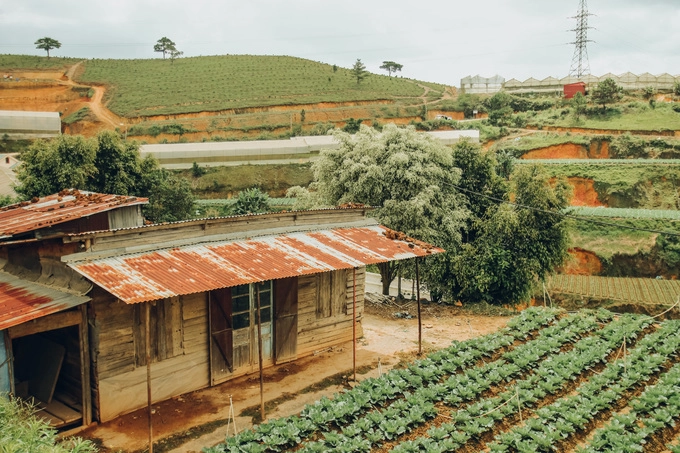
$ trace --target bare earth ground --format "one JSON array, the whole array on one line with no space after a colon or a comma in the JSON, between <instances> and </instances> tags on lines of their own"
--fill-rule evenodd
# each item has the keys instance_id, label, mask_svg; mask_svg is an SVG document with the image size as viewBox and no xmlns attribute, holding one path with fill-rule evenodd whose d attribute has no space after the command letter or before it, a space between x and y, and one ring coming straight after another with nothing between
<instances>
[{"instance_id":1,"label":"bare earth ground","mask_svg":"<svg viewBox=\"0 0 680 453\"><path fill-rule=\"evenodd\" d=\"M214 387L194 392L153 405L153 435L156 442L154 452L200 452L203 447L214 445L224 440L227 429L226 421L229 417L229 395L233 398L236 426L239 431L253 425L252 413L259 411L259 375L254 374ZM305 405L349 387L352 379L352 342L340 347L289 363L265 370L265 401L277 400L267 406L267 418L274 418L298 413ZM386 305L367 304L363 320L364 337L357 343L357 358L358 380L378 375L378 363L383 373L400 362L415 360L418 350L418 328L415 302L395 303ZM423 304L422 336L424 353L446 347L454 340L460 341L496 331L507 323L508 317L474 315L461 308L428 304ZM148 417L145 408L77 434L99 443L102 452L129 452L146 450L148 446ZM414 317L410 319L396 318L394 313L408 313ZM247 417L241 411L256 406L256 411L250 410ZM228 430L233 435L233 423Z\"/></svg>"}]
</instances>

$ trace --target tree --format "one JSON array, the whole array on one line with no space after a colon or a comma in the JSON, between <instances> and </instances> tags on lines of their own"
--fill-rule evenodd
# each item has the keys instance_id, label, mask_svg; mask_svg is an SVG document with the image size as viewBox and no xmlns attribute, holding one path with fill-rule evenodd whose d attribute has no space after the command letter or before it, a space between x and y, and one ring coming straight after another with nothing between
<instances>
[{"instance_id":1,"label":"tree","mask_svg":"<svg viewBox=\"0 0 680 453\"><path fill-rule=\"evenodd\" d=\"M239 192L235 203L230 210L232 214L240 215L270 212L271 208L269 202L269 196L258 188L254 186L254 188L247 189Z\"/></svg>"},{"instance_id":2,"label":"tree","mask_svg":"<svg viewBox=\"0 0 680 453\"><path fill-rule=\"evenodd\" d=\"M511 106L512 98L509 94L501 91L497 93L485 100L484 105L488 113L488 119L489 123L495 126L507 126L514 112Z\"/></svg>"},{"instance_id":3,"label":"tree","mask_svg":"<svg viewBox=\"0 0 680 453\"><path fill-rule=\"evenodd\" d=\"M581 92L577 92L573 97L571 101L571 104L573 108L576 119L579 120L582 115L586 113L587 109L587 101L585 97Z\"/></svg>"},{"instance_id":4,"label":"tree","mask_svg":"<svg viewBox=\"0 0 680 453\"><path fill-rule=\"evenodd\" d=\"M46 50L48 59L50 56L50 50L54 49L58 49L61 47L61 43L57 40L49 37L46 37L39 39L34 43L37 49Z\"/></svg>"},{"instance_id":5,"label":"tree","mask_svg":"<svg viewBox=\"0 0 680 453\"><path fill-rule=\"evenodd\" d=\"M462 198L455 189L461 173L454 165L451 149L425 134L419 133L412 127L401 129L392 124L386 124L381 132L363 125L357 134L353 135L337 130L333 132L340 145L338 149L321 151L319 160L313 164L314 180L309 191L296 187L290 190L303 206L333 206L351 202L377 207L372 215L384 225L417 238L443 247L454 253L460 244L460 232L467 214ZM382 279L383 293L387 294L391 281L396 277L396 264L385 263L379 266Z\"/></svg>"},{"instance_id":6,"label":"tree","mask_svg":"<svg viewBox=\"0 0 680 453\"><path fill-rule=\"evenodd\" d=\"M176 49L171 49L169 53L171 62L174 63L174 61L177 57L178 58L184 54L184 52Z\"/></svg>"},{"instance_id":7,"label":"tree","mask_svg":"<svg viewBox=\"0 0 680 453\"><path fill-rule=\"evenodd\" d=\"M173 51L177 52L176 45L173 41L166 37L161 37L154 46L154 52L161 52L163 55L164 60L167 52L172 55Z\"/></svg>"},{"instance_id":8,"label":"tree","mask_svg":"<svg viewBox=\"0 0 680 453\"><path fill-rule=\"evenodd\" d=\"M389 74L387 75L391 77L391 73L396 73L397 71L401 71L403 67L403 65L392 61L383 61L383 63L380 67L380 69L386 70Z\"/></svg>"},{"instance_id":9,"label":"tree","mask_svg":"<svg viewBox=\"0 0 680 453\"><path fill-rule=\"evenodd\" d=\"M15 189L17 193L27 198L40 197L55 193L68 188L86 189L90 181L97 173L95 162L97 151L97 144L95 139L91 139L80 136L61 135L49 141L36 141L20 154L19 158L22 162L17 171L17 178L19 183Z\"/></svg>"},{"instance_id":10,"label":"tree","mask_svg":"<svg viewBox=\"0 0 680 453\"><path fill-rule=\"evenodd\" d=\"M360 59L357 59L351 70L351 71L353 75L356 79L358 84L368 76L368 73L365 66L361 61Z\"/></svg>"},{"instance_id":11,"label":"tree","mask_svg":"<svg viewBox=\"0 0 680 453\"><path fill-rule=\"evenodd\" d=\"M193 215L195 199L191 191L190 183L186 180L175 176L163 169L157 169L147 175L147 182L150 188L148 192L149 204L144 207L145 216L149 219L157 223L178 221L188 219Z\"/></svg>"},{"instance_id":12,"label":"tree","mask_svg":"<svg viewBox=\"0 0 680 453\"><path fill-rule=\"evenodd\" d=\"M192 215L193 198L188 181L178 179L158 166L158 162L152 157L140 158L137 142L124 142L119 135L111 131L103 131L94 138L85 138L81 136L62 135L49 141L36 141L20 154L21 165L16 173L19 183L15 189L21 195L26 198L40 197L59 192L64 189L71 188L96 192L149 197L150 207L144 209L148 218L156 222L187 219Z\"/></svg>"},{"instance_id":13,"label":"tree","mask_svg":"<svg viewBox=\"0 0 680 453\"><path fill-rule=\"evenodd\" d=\"M548 183L548 175L539 166L521 166L513 176L514 204L499 203L488 210L485 218L479 218L473 223L476 233L475 239L464 244L461 253L453 259L452 267L458 299L470 302L485 301L498 304L511 304L528 300L537 283L545 280L546 276L562 263L567 254L568 242L568 220L558 213L568 206L569 186L561 181L553 189Z\"/></svg>"},{"instance_id":14,"label":"tree","mask_svg":"<svg viewBox=\"0 0 680 453\"><path fill-rule=\"evenodd\" d=\"M609 104L615 103L621 100L623 96L623 88L617 85L615 81L611 78L608 78L599 83L592 93L591 97L594 103L602 105L603 111L606 111L606 105Z\"/></svg>"}]
</instances>

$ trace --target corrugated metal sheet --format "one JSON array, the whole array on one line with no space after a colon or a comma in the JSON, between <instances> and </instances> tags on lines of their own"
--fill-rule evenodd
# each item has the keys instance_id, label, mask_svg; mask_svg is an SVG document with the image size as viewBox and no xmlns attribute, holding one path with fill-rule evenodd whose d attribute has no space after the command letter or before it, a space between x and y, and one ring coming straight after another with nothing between
<instances>
[{"instance_id":1,"label":"corrugated metal sheet","mask_svg":"<svg viewBox=\"0 0 680 453\"><path fill-rule=\"evenodd\" d=\"M136 303L268 280L312 274L422 256L443 252L443 250L380 226L356 228L340 228L311 232L303 232L266 236L250 239L194 245L136 254L69 263L70 267L125 302Z\"/></svg>"},{"instance_id":2,"label":"corrugated metal sheet","mask_svg":"<svg viewBox=\"0 0 680 453\"><path fill-rule=\"evenodd\" d=\"M0 272L0 331L19 324L70 308L85 303L91 299L88 297L66 293L53 288L26 281L7 273Z\"/></svg>"},{"instance_id":3,"label":"corrugated metal sheet","mask_svg":"<svg viewBox=\"0 0 680 453\"><path fill-rule=\"evenodd\" d=\"M129 206L147 203L148 199L139 197L101 194L75 190L66 190L57 194L0 208L0 239L66 222L72 220L89 216L123 206Z\"/></svg>"}]
</instances>

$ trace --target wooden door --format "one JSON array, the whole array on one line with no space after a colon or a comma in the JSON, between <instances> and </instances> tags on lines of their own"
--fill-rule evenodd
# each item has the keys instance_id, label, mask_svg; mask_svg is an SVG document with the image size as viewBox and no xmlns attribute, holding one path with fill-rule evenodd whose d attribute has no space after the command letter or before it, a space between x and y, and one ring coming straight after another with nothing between
<instances>
[{"instance_id":1,"label":"wooden door","mask_svg":"<svg viewBox=\"0 0 680 453\"><path fill-rule=\"evenodd\" d=\"M234 367L233 358L234 341L233 334L232 305L231 292L231 288L226 288L212 291L209 294L210 342L210 362L211 384L214 385L225 380L232 372Z\"/></svg>"},{"instance_id":2,"label":"wooden door","mask_svg":"<svg viewBox=\"0 0 680 453\"><path fill-rule=\"evenodd\" d=\"M261 334L263 353L263 365L269 365L273 363L272 345L273 341L272 334L272 313L273 291L273 285L272 281L253 284L253 303L254 315L253 332L255 340L253 342L253 365L258 365L258 353L257 334L258 336L256 311L257 309L257 302L256 298L259 291L261 316Z\"/></svg>"},{"instance_id":3,"label":"wooden door","mask_svg":"<svg viewBox=\"0 0 680 453\"><path fill-rule=\"evenodd\" d=\"M296 276L291 278L276 280L274 287L275 291L274 300L275 354L275 360L277 364L289 361L296 359L297 349L298 309L298 280Z\"/></svg>"}]
</instances>

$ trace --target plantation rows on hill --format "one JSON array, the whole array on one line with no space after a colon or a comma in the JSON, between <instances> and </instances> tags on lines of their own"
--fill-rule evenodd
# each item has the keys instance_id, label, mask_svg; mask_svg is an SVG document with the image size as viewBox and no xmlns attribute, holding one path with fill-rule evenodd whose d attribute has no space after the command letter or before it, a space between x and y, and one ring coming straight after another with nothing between
<instances>
[{"instance_id":1,"label":"plantation rows on hill","mask_svg":"<svg viewBox=\"0 0 680 453\"><path fill-rule=\"evenodd\" d=\"M117 114L128 117L186 113L279 105L295 105L324 102L350 102L402 98L416 98L424 93L425 89L409 79L372 74L359 84L350 70L299 58L280 56L227 55L223 56L184 58L173 61L159 59L137 60L87 60L77 81L87 84L105 84L110 88L107 92L108 107ZM439 97L446 88L441 85L427 84L433 91L430 95Z\"/></svg>"},{"instance_id":2,"label":"plantation rows on hill","mask_svg":"<svg viewBox=\"0 0 680 453\"><path fill-rule=\"evenodd\" d=\"M629 315L616 316L606 311L586 311L569 314L553 309L528 309L512 320L504 330L476 339L458 342L402 369L395 369L380 377L367 379L353 389L307 406L299 415L269 421L228 439L223 444L205 449L207 453L296 451L301 452L442 452L447 451L476 452L488 449L493 452L536 452L569 451L583 452L622 451L663 451L679 434L675 424L680 415L680 321L657 322L649 316Z\"/></svg>"}]
</instances>

